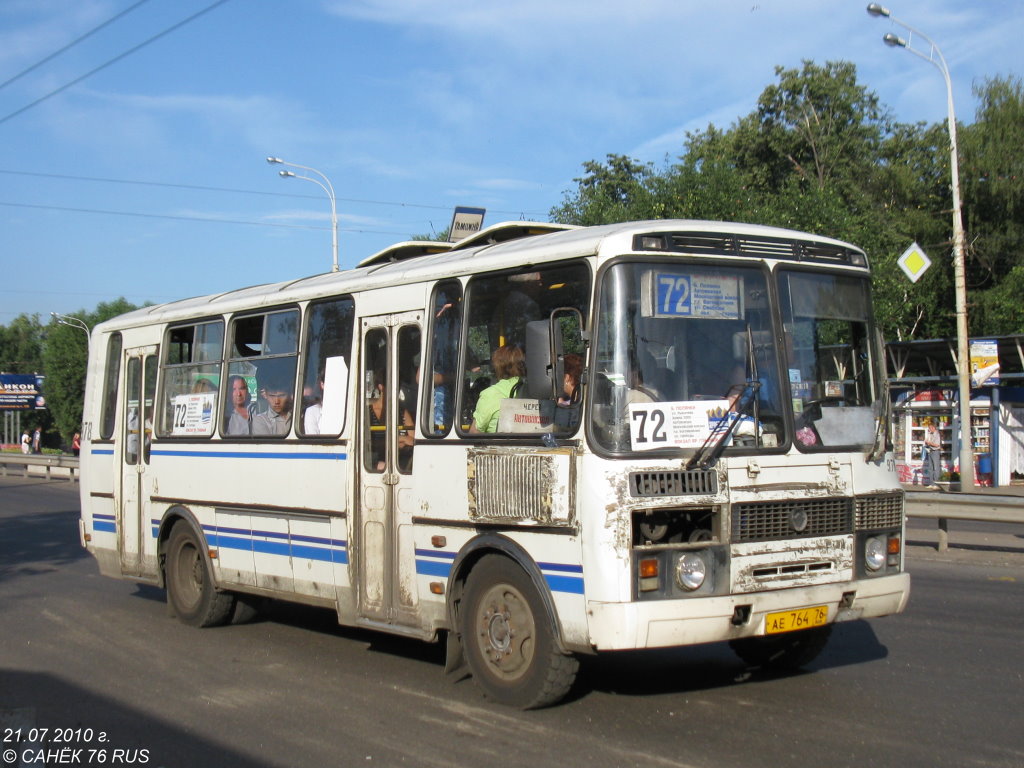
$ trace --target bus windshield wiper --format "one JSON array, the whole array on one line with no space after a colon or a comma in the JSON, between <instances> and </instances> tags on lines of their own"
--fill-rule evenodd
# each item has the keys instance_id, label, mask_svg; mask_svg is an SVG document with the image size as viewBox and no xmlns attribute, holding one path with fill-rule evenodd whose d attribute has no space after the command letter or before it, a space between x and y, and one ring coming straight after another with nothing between
<instances>
[{"instance_id":1,"label":"bus windshield wiper","mask_svg":"<svg viewBox=\"0 0 1024 768\"><path fill-rule=\"evenodd\" d=\"M757 400L757 393L762 383L758 380L749 380L735 403L735 410L727 413L708 437L687 463L684 469L688 470L697 467L702 470L708 469L722 454L730 437L747 411ZM723 430L720 426L727 422L728 426Z\"/></svg>"}]
</instances>

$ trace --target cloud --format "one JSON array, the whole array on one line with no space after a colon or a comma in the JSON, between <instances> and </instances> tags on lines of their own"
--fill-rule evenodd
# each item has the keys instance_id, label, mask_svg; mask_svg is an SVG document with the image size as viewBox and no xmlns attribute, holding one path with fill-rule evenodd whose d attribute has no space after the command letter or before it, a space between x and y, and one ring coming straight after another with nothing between
<instances>
[{"instance_id":1,"label":"cloud","mask_svg":"<svg viewBox=\"0 0 1024 768\"><path fill-rule=\"evenodd\" d=\"M110 17L114 11L110 3L85 0L69 4L60 0L5 0L0 5L0 67L5 73L0 82L4 81L68 44L88 30Z\"/></svg>"}]
</instances>

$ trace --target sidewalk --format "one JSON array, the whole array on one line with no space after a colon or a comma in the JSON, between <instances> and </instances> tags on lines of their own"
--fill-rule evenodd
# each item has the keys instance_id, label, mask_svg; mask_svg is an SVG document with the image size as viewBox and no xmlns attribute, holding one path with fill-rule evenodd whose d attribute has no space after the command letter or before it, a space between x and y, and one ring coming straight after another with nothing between
<instances>
[{"instance_id":1,"label":"sidewalk","mask_svg":"<svg viewBox=\"0 0 1024 768\"><path fill-rule=\"evenodd\" d=\"M995 487L985 486L978 486L965 492L971 494L1014 496L1024 497L1024 484L1016 484ZM902 486L906 492L932 493L960 493L959 483L952 483L945 482L939 484L938 488L930 488L925 486L903 483Z\"/></svg>"}]
</instances>

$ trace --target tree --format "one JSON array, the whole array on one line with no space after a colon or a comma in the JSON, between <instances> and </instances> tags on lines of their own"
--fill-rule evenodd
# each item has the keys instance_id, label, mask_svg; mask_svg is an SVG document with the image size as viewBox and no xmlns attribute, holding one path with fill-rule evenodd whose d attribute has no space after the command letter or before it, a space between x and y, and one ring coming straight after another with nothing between
<instances>
[{"instance_id":1,"label":"tree","mask_svg":"<svg viewBox=\"0 0 1024 768\"><path fill-rule=\"evenodd\" d=\"M21 314L8 327L0 326L0 370L11 373L33 373L42 371L42 329L38 315Z\"/></svg>"},{"instance_id":2,"label":"tree","mask_svg":"<svg viewBox=\"0 0 1024 768\"><path fill-rule=\"evenodd\" d=\"M447 228L435 234L416 234L409 238L413 241L447 242L450 230L450 228Z\"/></svg>"},{"instance_id":3,"label":"tree","mask_svg":"<svg viewBox=\"0 0 1024 768\"><path fill-rule=\"evenodd\" d=\"M8 327L0 326L0 372L23 374L44 373L42 350L44 333L38 315L22 314L15 318ZM52 444L52 420L47 410L20 410L20 423L23 429L33 430L38 427L43 432L43 445ZM48 395L45 387L43 395Z\"/></svg>"},{"instance_id":4,"label":"tree","mask_svg":"<svg viewBox=\"0 0 1024 768\"><path fill-rule=\"evenodd\" d=\"M975 123L961 132L962 170L965 226L969 239L969 259L968 263L969 297L972 303L969 319L974 333L993 334L1019 333L1024 331L1024 319L1019 311L1021 270L1024 265L1024 118L1024 86L1019 78L995 77L974 88L979 100Z\"/></svg>"},{"instance_id":5,"label":"tree","mask_svg":"<svg viewBox=\"0 0 1024 768\"><path fill-rule=\"evenodd\" d=\"M659 194L654 182L656 175L651 164L644 164L623 155L608 154L604 164L589 160L582 165L587 175L574 179L578 186L575 194L565 196L562 205L552 210L551 215L555 221L583 226L638 219L664 218L666 203Z\"/></svg>"},{"instance_id":6,"label":"tree","mask_svg":"<svg viewBox=\"0 0 1024 768\"><path fill-rule=\"evenodd\" d=\"M881 108L876 95L857 83L855 66L848 62L827 62L823 68L805 60L801 70L776 67L775 72L779 82L768 86L759 97L753 140L745 142L746 157L739 162L750 170L768 169L761 182L766 189L782 190L795 179L810 187L822 190L834 185L849 193L859 191L863 172L871 167L883 139L890 131L890 120L886 111Z\"/></svg>"},{"instance_id":7,"label":"tree","mask_svg":"<svg viewBox=\"0 0 1024 768\"><path fill-rule=\"evenodd\" d=\"M745 221L813 232L853 242L866 249L873 267L877 316L887 338L922 338L951 335L954 331L951 259L946 257L951 246L948 140L944 125L905 125L894 122L875 94L857 82L855 66L846 62L828 62L822 67L806 60L800 69L775 68L777 81L762 91L756 110L740 118L726 131L710 125L705 131L687 134L683 155L663 170L620 155L608 155L606 163L585 162L585 174L550 214L555 221L585 225L627 220L670 217ZM910 284L895 263L898 256L913 240L938 257L932 270L918 283ZM1020 157L1020 143L1001 147L1004 154ZM1003 98L998 104L1017 103L1014 98Z\"/></svg>"},{"instance_id":8,"label":"tree","mask_svg":"<svg viewBox=\"0 0 1024 768\"><path fill-rule=\"evenodd\" d=\"M74 434L80 430L84 405L85 383L89 349L85 332L76 327L61 324L55 319L47 326L43 355L48 406L55 424L64 442L69 442ZM100 303L93 312L80 311L74 315L91 328L97 324L113 317L139 308L122 297L110 302Z\"/></svg>"}]
</instances>

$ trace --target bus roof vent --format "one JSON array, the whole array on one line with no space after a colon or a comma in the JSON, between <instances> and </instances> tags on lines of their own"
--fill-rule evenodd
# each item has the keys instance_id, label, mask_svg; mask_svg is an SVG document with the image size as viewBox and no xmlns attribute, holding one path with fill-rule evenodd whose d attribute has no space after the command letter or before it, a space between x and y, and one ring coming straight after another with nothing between
<instances>
[{"instance_id":1,"label":"bus roof vent","mask_svg":"<svg viewBox=\"0 0 1024 768\"><path fill-rule=\"evenodd\" d=\"M746 256L793 261L808 261L866 267L867 261L863 253L857 250L840 244L783 237L751 236L728 233L705 232L667 233L655 232L633 236L633 249L637 251L654 251L702 255Z\"/></svg>"},{"instance_id":2,"label":"bus roof vent","mask_svg":"<svg viewBox=\"0 0 1024 768\"><path fill-rule=\"evenodd\" d=\"M771 238L749 238L737 237L737 254L742 255L748 255L769 258L790 259L794 258L794 241Z\"/></svg>"},{"instance_id":3,"label":"bus roof vent","mask_svg":"<svg viewBox=\"0 0 1024 768\"><path fill-rule=\"evenodd\" d=\"M726 234L707 234L695 233L693 234L677 234L671 235L671 250L697 254L735 254L735 245L733 236Z\"/></svg>"},{"instance_id":4,"label":"bus roof vent","mask_svg":"<svg viewBox=\"0 0 1024 768\"><path fill-rule=\"evenodd\" d=\"M512 221L495 224L463 239L452 246L452 250L460 250L487 245L492 245L512 240L580 228L572 225L544 222Z\"/></svg>"},{"instance_id":5,"label":"bus roof vent","mask_svg":"<svg viewBox=\"0 0 1024 768\"><path fill-rule=\"evenodd\" d=\"M865 262L862 254L845 247L819 242L801 242L799 246L801 260L842 264L851 264L857 266L864 266Z\"/></svg>"},{"instance_id":6,"label":"bus roof vent","mask_svg":"<svg viewBox=\"0 0 1024 768\"><path fill-rule=\"evenodd\" d=\"M419 240L401 242L388 247L368 257L359 263L359 267L374 266L429 255L445 252L452 248L452 244L440 241Z\"/></svg>"}]
</instances>

